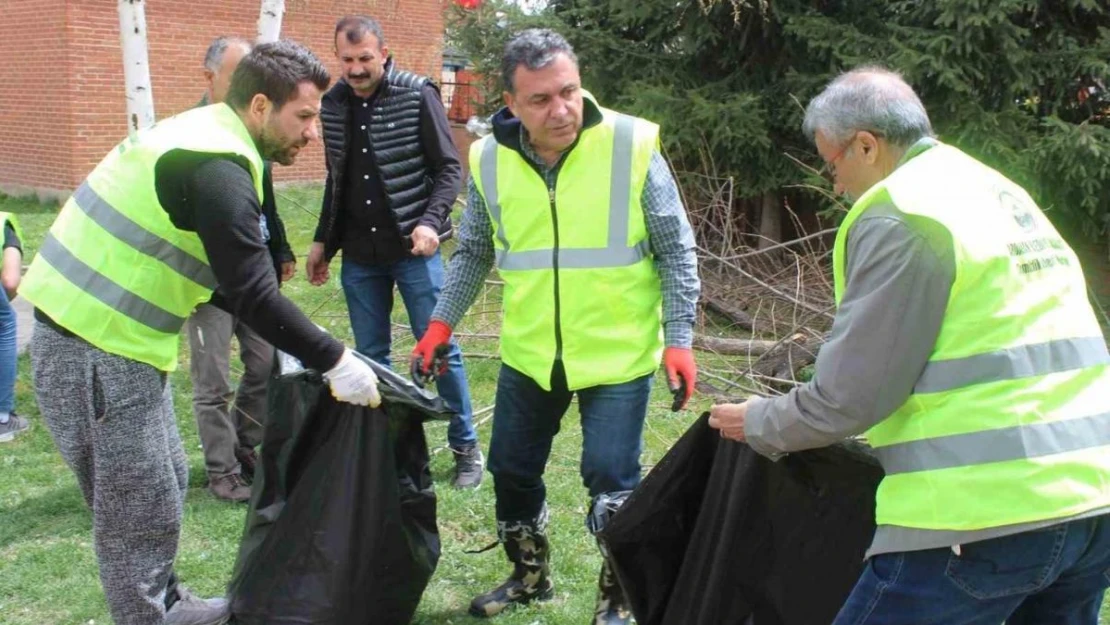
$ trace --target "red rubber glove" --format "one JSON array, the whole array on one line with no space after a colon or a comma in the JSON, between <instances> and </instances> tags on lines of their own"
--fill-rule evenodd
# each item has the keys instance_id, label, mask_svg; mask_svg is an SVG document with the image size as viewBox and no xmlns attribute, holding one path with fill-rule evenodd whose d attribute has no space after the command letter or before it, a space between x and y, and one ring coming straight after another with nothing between
<instances>
[{"instance_id":1,"label":"red rubber glove","mask_svg":"<svg viewBox=\"0 0 1110 625\"><path fill-rule=\"evenodd\" d=\"M686 382L684 396L676 397L672 410L676 411L685 407L693 393L696 384L697 372L693 351L687 348L667 347L663 355L663 363L667 376L670 390L676 394L682 386L682 381Z\"/></svg>"},{"instance_id":2,"label":"red rubber glove","mask_svg":"<svg viewBox=\"0 0 1110 625\"><path fill-rule=\"evenodd\" d=\"M423 336L416 345L411 356L412 368L427 376L431 374L432 368L437 359L436 348L442 348L438 351L443 352L448 345L452 332L452 328L444 322L437 320L432 320ZM441 358L435 375L441 375L447 371L447 363L445 358Z\"/></svg>"}]
</instances>

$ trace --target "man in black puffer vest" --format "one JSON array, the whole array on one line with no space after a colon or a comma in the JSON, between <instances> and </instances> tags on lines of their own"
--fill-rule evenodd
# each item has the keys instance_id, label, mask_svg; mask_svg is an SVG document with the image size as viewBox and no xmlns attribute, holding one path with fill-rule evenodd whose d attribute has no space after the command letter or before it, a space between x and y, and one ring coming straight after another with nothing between
<instances>
[{"instance_id":1,"label":"man in black puffer vest","mask_svg":"<svg viewBox=\"0 0 1110 625\"><path fill-rule=\"evenodd\" d=\"M415 338L424 336L443 283L444 269L438 246L451 232L450 212L461 187L461 166L437 86L427 78L394 67L378 21L362 16L347 16L338 21L335 32L335 50L342 77L323 98L321 116L328 174L320 219L305 267L312 285L322 285L329 278L329 262L342 249L341 280L358 351L383 365L390 366L392 293L395 284L405 304ZM457 413L448 430L448 443L455 454L456 474L452 484L460 488L476 487L482 478L482 456L474 428L468 387L459 347L452 342L445 367L437 378L438 392Z\"/></svg>"}]
</instances>

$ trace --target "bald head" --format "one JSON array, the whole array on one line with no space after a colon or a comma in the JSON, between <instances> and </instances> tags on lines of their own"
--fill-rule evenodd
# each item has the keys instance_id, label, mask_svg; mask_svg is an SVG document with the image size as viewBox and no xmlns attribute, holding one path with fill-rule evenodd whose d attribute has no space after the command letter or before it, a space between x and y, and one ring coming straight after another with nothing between
<instances>
[{"instance_id":1,"label":"bald head","mask_svg":"<svg viewBox=\"0 0 1110 625\"><path fill-rule=\"evenodd\" d=\"M907 148L921 138L934 135L926 110L919 98L900 75L884 68L871 66L856 69L838 76L807 106L803 127L804 132L812 140L819 131L834 141L845 141L858 131L867 131L899 148Z\"/></svg>"}]
</instances>

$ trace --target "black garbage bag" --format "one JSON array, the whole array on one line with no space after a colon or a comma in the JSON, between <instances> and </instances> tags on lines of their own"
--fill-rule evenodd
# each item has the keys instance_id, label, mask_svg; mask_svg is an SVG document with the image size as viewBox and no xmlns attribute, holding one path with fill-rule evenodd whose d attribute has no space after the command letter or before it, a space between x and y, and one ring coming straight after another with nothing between
<instances>
[{"instance_id":1,"label":"black garbage bag","mask_svg":"<svg viewBox=\"0 0 1110 625\"><path fill-rule=\"evenodd\" d=\"M862 444L847 443L791 454L775 463L757 454L746 445L722 439L703 414L646 477L598 536L609 553L639 625L829 625L857 581L874 531L874 497L883 470Z\"/></svg>"},{"instance_id":2,"label":"black garbage bag","mask_svg":"<svg viewBox=\"0 0 1110 625\"><path fill-rule=\"evenodd\" d=\"M269 411L249 510L229 593L234 620L238 625L401 625L409 623L439 559L440 545L436 521L436 501L429 469L429 457L422 424L427 419L450 419L453 413L440 398L424 391L393 372L372 362L384 401L378 410L335 401L318 372L299 369L299 363L281 354L285 364L268 385Z\"/></svg>"}]
</instances>

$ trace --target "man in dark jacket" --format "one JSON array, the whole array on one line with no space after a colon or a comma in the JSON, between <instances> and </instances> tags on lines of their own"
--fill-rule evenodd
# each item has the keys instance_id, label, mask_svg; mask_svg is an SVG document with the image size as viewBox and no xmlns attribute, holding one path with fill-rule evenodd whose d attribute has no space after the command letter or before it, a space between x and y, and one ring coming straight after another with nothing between
<instances>
[{"instance_id":1,"label":"man in dark jacket","mask_svg":"<svg viewBox=\"0 0 1110 625\"><path fill-rule=\"evenodd\" d=\"M343 252L341 280L358 351L383 364L389 365L394 284L405 303L414 337L423 337L443 283L444 269L438 246L451 233L450 210L461 188L461 167L437 88L429 79L395 68L377 20L358 16L339 19L335 32L336 53L343 78L326 93L321 110L328 175L320 220L305 267L312 285L321 285L329 278L328 264L340 248ZM437 378L438 391L459 416L451 421L447 437L456 459L455 487L477 487L482 477L482 457L473 425L469 391L458 346L452 342L445 367Z\"/></svg>"},{"instance_id":2,"label":"man in dark jacket","mask_svg":"<svg viewBox=\"0 0 1110 625\"><path fill-rule=\"evenodd\" d=\"M234 502L248 502L251 492L248 483L253 476L256 459L254 448L261 442L263 421L266 410L266 385L274 353L273 347L242 321L213 304L201 304L187 322L190 350L190 370L193 387L193 407L204 452L210 492L217 498ZM223 102L233 74L241 59L250 52L251 44L244 39L221 36L212 41L205 55L204 70L208 89L198 106ZM286 239L283 225L277 213L273 190L271 166L267 162L264 175L261 232L283 282L293 276L296 261ZM229 377L231 341L233 335L238 338L244 371L237 389L233 392Z\"/></svg>"}]
</instances>

